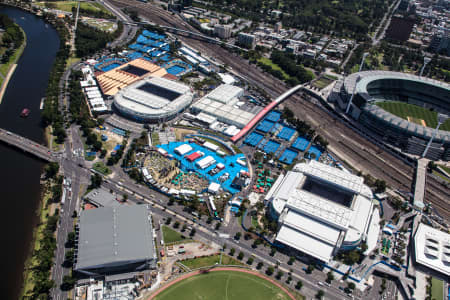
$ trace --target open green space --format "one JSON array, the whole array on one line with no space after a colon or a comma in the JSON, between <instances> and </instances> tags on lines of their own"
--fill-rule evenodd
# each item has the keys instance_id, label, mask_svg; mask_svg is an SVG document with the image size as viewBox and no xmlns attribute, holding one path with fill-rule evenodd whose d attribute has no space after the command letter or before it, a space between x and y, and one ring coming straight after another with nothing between
<instances>
[{"instance_id":1,"label":"open green space","mask_svg":"<svg viewBox=\"0 0 450 300\"><path fill-rule=\"evenodd\" d=\"M319 79L315 81L314 81L312 85L317 88L322 89L324 88L333 82L333 79L328 78L324 76Z\"/></svg>"},{"instance_id":2,"label":"open green space","mask_svg":"<svg viewBox=\"0 0 450 300\"><path fill-rule=\"evenodd\" d=\"M443 300L444 296L443 291L444 293L443 286L443 281L435 278L433 276L432 280L431 293L431 298L434 300Z\"/></svg>"},{"instance_id":3,"label":"open green space","mask_svg":"<svg viewBox=\"0 0 450 300\"><path fill-rule=\"evenodd\" d=\"M154 146L159 144L160 142L159 138L159 134L156 132L152 132L151 137L152 141L152 145L154 145Z\"/></svg>"},{"instance_id":4,"label":"open green space","mask_svg":"<svg viewBox=\"0 0 450 300\"><path fill-rule=\"evenodd\" d=\"M277 70L281 72L283 75L284 79L288 79L291 77L286 73L285 73L281 67L276 64L272 62L272 60L266 57L262 57L258 59L258 63L259 62L266 65L270 66L273 70Z\"/></svg>"},{"instance_id":5,"label":"open green space","mask_svg":"<svg viewBox=\"0 0 450 300\"><path fill-rule=\"evenodd\" d=\"M158 300L171 300L175 299L192 300L209 299L222 300L239 300L243 299L248 300L285 300L290 299L288 295L276 286L264 279L252 274L230 271L217 271L213 272L201 274L186 279L176 283L162 292L153 299Z\"/></svg>"},{"instance_id":6,"label":"open green space","mask_svg":"<svg viewBox=\"0 0 450 300\"><path fill-rule=\"evenodd\" d=\"M202 257L191 259L189 259L181 261L182 264L187 267L191 269L195 269L203 267L213 266L220 263L221 262L221 265L244 265L241 262L227 255L223 254L222 256L222 260L220 261L220 255L215 255Z\"/></svg>"},{"instance_id":7,"label":"open green space","mask_svg":"<svg viewBox=\"0 0 450 300\"><path fill-rule=\"evenodd\" d=\"M377 102L376 105L385 110L393 114L406 120L410 117L417 119L421 119L425 121L427 127L434 128L437 126L437 112L415 105L402 102L394 101L387 101L385 102ZM440 129L443 130L450 131L450 118L445 123L440 126Z\"/></svg>"},{"instance_id":8,"label":"open green space","mask_svg":"<svg viewBox=\"0 0 450 300\"><path fill-rule=\"evenodd\" d=\"M94 163L93 168L94 170L103 174L104 175L108 175L112 173L111 171L103 162L99 161L99 162Z\"/></svg>"},{"instance_id":9,"label":"open green space","mask_svg":"<svg viewBox=\"0 0 450 300\"><path fill-rule=\"evenodd\" d=\"M441 168L449 174L450 174L450 167L445 166L443 165L439 165L440 169Z\"/></svg>"},{"instance_id":10,"label":"open green space","mask_svg":"<svg viewBox=\"0 0 450 300\"><path fill-rule=\"evenodd\" d=\"M36 5L43 6L51 8L54 8L59 10L68 12L72 12L72 9L77 7L77 1L57 1L53 2L36 2ZM85 10L96 11L102 11L103 13L110 14L110 12L102 5L98 3L94 2L81 2L80 4L80 8Z\"/></svg>"},{"instance_id":11,"label":"open green space","mask_svg":"<svg viewBox=\"0 0 450 300\"><path fill-rule=\"evenodd\" d=\"M170 228L166 226L162 226L163 238L165 243L168 244L186 240L184 236L181 234Z\"/></svg>"}]
</instances>

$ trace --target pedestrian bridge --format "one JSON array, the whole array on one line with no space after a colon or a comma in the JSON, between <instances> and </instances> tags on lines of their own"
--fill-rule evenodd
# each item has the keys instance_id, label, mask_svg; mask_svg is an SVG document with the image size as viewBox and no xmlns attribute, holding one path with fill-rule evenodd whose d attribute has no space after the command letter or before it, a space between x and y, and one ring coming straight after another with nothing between
<instances>
[{"instance_id":1,"label":"pedestrian bridge","mask_svg":"<svg viewBox=\"0 0 450 300\"><path fill-rule=\"evenodd\" d=\"M53 162L57 161L56 154L46 147L33 141L16 134L0 128L0 140L9 145L18 148L43 160L49 162Z\"/></svg>"}]
</instances>

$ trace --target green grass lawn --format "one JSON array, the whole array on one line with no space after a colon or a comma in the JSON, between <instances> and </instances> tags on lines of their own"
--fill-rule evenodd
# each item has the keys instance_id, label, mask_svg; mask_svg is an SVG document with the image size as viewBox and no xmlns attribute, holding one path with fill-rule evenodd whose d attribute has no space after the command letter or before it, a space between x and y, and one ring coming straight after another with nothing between
<instances>
[{"instance_id":1,"label":"green grass lawn","mask_svg":"<svg viewBox=\"0 0 450 300\"><path fill-rule=\"evenodd\" d=\"M152 141L152 145L155 146L155 145L159 145L160 141L159 140L159 134L156 132L152 132L151 137Z\"/></svg>"},{"instance_id":2,"label":"green grass lawn","mask_svg":"<svg viewBox=\"0 0 450 300\"><path fill-rule=\"evenodd\" d=\"M427 127L434 128L437 126L437 112L429 110L419 106L406 103L402 102L390 101L384 102L377 102L376 105L389 112L397 116L407 120L407 117L412 117L418 119L423 119L426 123ZM450 131L450 119L440 126L440 129L443 130Z\"/></svg>"},{"instance_id":3,"label":"green grass lawn","mask_svg":"<svg viewBox=\"0 0 450 300\"><path fill-rule=\"evenodd\" d=\"M431 298L434 300L443 300L444 297L443 292L443 281L435 278L433 276L432 281Z\"/></svg>"},{"instance_id":4,"label":"green grass lawn","mask_svg":"<svg viewBox=\"0 0 450 300\"><path fill-rule=\"evenodd\" d=\"M450 167L445 166L441 165L438 166L443 169L445 171L450 174Z\"/></svg>"},{"instance_id":5,"label":"green grass lawn","mask_svg":"<svg viewBox=\"0 0 450 300\"><path fill-rule=\"evenodd\" d=\"M165 226L162 226L163 238L165 243L168 244L186 240L183 235L177 232L169 227Z\"/></svg>"},{"instance_id":6,"label":"green grass lawn","mask_svg":"<svg viewBox=\"0 0 450 300\"><path fill-rule=\"evenodd\" d=\"M37 5L41 6L45 6L48 4L46 3L51 3L50 6L53 6L57 9L62 10L60 11L72 12L72 8L77 7L77 1L57 1L55 2L36 2ZM102 5L98 3L90 2L81 2L80 7L81 8L86 10L95 11L103 11L103 12L111 15L111 13Z\"/></svg>"},{"instance_id":7,"label":"green grass lawn","mask_svg":"<svg viewBox=\"0 0 450 300\"><path fill-rule=\"evenodd\" d=\"M110 169L102 162L97 162L93 164L93 169L105 175L108 175L112 173Z\"/></svg>"},{"instance_id":8,"label":"green grass lawn","mask_svg":"<svg viewBox=\"0 0 450 300\"><path fill-rule=\"evenodd\" d=\"M324 88L333 82L333 80L326 77L321 77L321 78L314 82L313 85L314 86L320 89L322 89Z\"/></svg>"},{"instance_id":9,"label":"green grass lawn","mask_svg":"<svg viewBox=\"0 0 450 300\"><path fill-rule=\"evenodd\" d=\"M222 300L285 300L290 299L283 291L268 281L251 274L229 271L217 271L198 275L188 278L177 283L162 292L153 299L158 300L171 300L175 299L192 300L209 299Z\"/></svg>"},{"instance_id":10,"label":"green grass lawn","mask_svg":"<svg viewBox=\"0 0 450 300\"><path fill-rule=\"evenodd\" d=\"M260 62L266 65L268 65L272 67L272 69L281 71L281 72L283 75L284 79L288 79L291 77L288 74L283 71L281 67L274 63L268 58L264 57L262 57L258 59L258 62Z\"/></svg>"},{"instance_id":11,"label":"green grass lawn","mask_svg":"<svg viewBox=\"0 0 450 300\"><path fill-rule=\"evenodd\" d=\"M191 269L196 269L198 268L212 266L219 263L220 259L220 255L212 255L214 256L198 257L200 258L189 259L181 261L182 264ZM243 265L243 263L227 255L223 254L222 257L221 265Z\"/></svg>"}]
</instances>

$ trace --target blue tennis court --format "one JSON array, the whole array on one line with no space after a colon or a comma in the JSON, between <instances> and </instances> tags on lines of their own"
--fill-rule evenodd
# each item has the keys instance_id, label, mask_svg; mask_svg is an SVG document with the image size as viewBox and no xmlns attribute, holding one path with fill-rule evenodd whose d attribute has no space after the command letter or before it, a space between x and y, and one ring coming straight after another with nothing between
<instances>
[{"instance_id":1,"label":"blue tennis court","mask_svg":"<svg viewBox=\"0 0 450 300\"><path fill-rule=\"evenodd\" d=\"M298 153L297 151L289 149L286 149L279 159L279 161L288 164L292 164L293 160L297 157Z\"/></svg>"},{"instance_id":2,"label":"blue tennis court","mask_svg":"<svg viewBox=\"0 0 450 300\"><path fill-rule=\"evenodd\" d=\"M283 128L279 134L278 133L277 137L283 139L287 141L289 141L295 133L296 131L295 129L288 127L283 127Z\"/></svg>"},{"instance_id":3,"label":"blue tennis court","mask_svg":"<svg viewBox=\"0 0 450 300\"><path fill-rule=\"evenodd\" d=\"M309 155L314 154L315 158L315 160L318 160L322 153L322 151L318 148L315 146L311 146L308 151Z\"/></svg>"},{"instance_id":4,"label":"blue tennis court","mask_svg":"<svg viewBox=\"0 0 450 300\"><path fill-rule=\"evenodd\" d=\"M279 121L281 117L281 113L276 111L272 111L267 115L268 116L264 119L272 122L277 122Z\"/></svg>"},{"instance_id":5,"label":"blue tennis court","mask_svg":"<svg viewBox=\"0 0 450 300\"><path fill-rule=\"evenodd\" d=\"M279 147L280 145L280 143L270 140L266 143L266 144L263 149L263 151L269 154L270 153L275 153Z\"/></svg>"},{"instance_id":6,"label":"blue tennis court","mask_svg":"<svg viewBox=\"0 0 450 300\"><path fill-rule=\"evenodd\" d=\"M263 122L260 122L256 129L265 133L266 133L274 126L274 122L269 121L265 120L261 121Z\"/></svg>"},{"instance_id":7,"label":"blue tennis court","mask_svg":"<svg viewBox=\"0 0 450 300\"><path fill-rule=\"evenodd\" d=\"M281 130L284 127L281 124L277 123L272 127L272 130L271 128L270 133L274 134Z\"/></svg>"},{"instance_id":8,"label":"blue tennis court","mask_svg":"<svg viewBox=\"0 0 450 300\"><path fill-rule=\"evenodd\" d=\"M259 149L263 149L267 143L268 141L268 139L263 139L259 144L257 147Z\"/></svg>"},{"instance_id":9,"label":"blue tennis court","mask_svg":"<svg viewBox=\"0 0 450 300\"><path fill-rule=\"evenodd\" d=\"M180 73L185 71L185 68L182 67L177 65L174 65L165 70L170 74L174 75L178 75Z\"/></svg>"},{"instance_id":10,"label":"blue tennis court","mask_svg":"<svg viewBox=\"0 0 450 300\"><path fill-rule=\"evenodd\" d=\"M149 37L155 40L165 39L166 36L164 35L160 35L154 32L152 32L148 30L144 30L142 33L144 36Z\"/></svg>"},{"instance_id":11,"label":"blue tennis court","mask_svg":"<svg viewBox=\"0 0 450 300\"><path fill-rule=\"evenodd\" d=\"M244 142L244 143L254 147L263 139L263 135L260 134L255 132L251 132L246 138Z\"/></svg>"},{"instance_id":12,"label":"blue tennis court","mask_svg":"<svg viewBox=\"0 0 450 300\"><path fill-rule=\"evenodd\" d=\"M209 181L219 183L226 190L233 194L240 191L231 187L232 181L241 170L248 171L248 169L235 162L241 158L245 158L245 155L241 153L239 154L222 157L215 152L201 146L195 143L177 142L170 142L172 143L160 145L159 148L163 148L165 150L180 162L180 168L186 172L192 171L196 172ZM183 144L188 144L194 149L188 154L198 151L205 153L203 157L212 156L216 161L216 163L202 170L196 167L194 162L190 162L183 156L181 156L174 152L175 148ZM207 173L214 168L217 163L222 163L226 166L222 171L212 176ZM225 182L221 183L218 180L219 177L227 172L230 176Z\"/></svg>"},{"instance_id":13,"label":"blue tennis court","mask_svg":"<svg viewBox=\"0 0 450 300\"><path fill-rule=\"evenodd\" d=\"M102 71L106 72L115 68L119 67L122 64L115 63L113 63L104 67L102 67Z\"/></svg>"},{"instance_id":14,"label":"blue tennis court","mask_svg":"<svg viewBox=\"0 0 450 300\"><path fill-rule=\"evenodd\" d=\"M306 149L309 144L309 140L308 140L303 137L298 137L292 145L293 148L301 151L305 151Z\"/></svg>"}]
</instances>

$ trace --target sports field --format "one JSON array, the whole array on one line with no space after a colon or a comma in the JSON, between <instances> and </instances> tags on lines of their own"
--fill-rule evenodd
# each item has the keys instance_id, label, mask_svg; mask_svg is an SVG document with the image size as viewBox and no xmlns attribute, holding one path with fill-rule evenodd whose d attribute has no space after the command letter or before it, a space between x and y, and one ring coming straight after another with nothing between
<instances>
[{"instance_id":1,"label":"sports field","mask_svg":"<svg viewBox=\"0 0 450 300\"><path fill-rule=\"evenodd\" d=\"M195 275L177 282L161 292L152 299L157 300L171 300L175 299L192 300L214 299L215 300L239 300L243 299L248 300L288 300L293 299L278 287L265 279L252 274L233 271L215 271L204 274Z\"/></svg>"},{"instance_id":2,"label":"sports field","mask_svg":"<svg viewBox=\"0 0 450 300\"><path fill-rule=\"evenodd\" d=\"M406 120L408 120L408 116L412 122L422 125L421 119L425 122L427 127L435 128L437 125L437 112L415 105L410 104L402 102L392 101L388 101L384 102L377 102L376 105L385 110L393 114ZM445 123L440 126L440 129L443 130L450 131L450 118Z\"/></svg>"}]
</instances>

